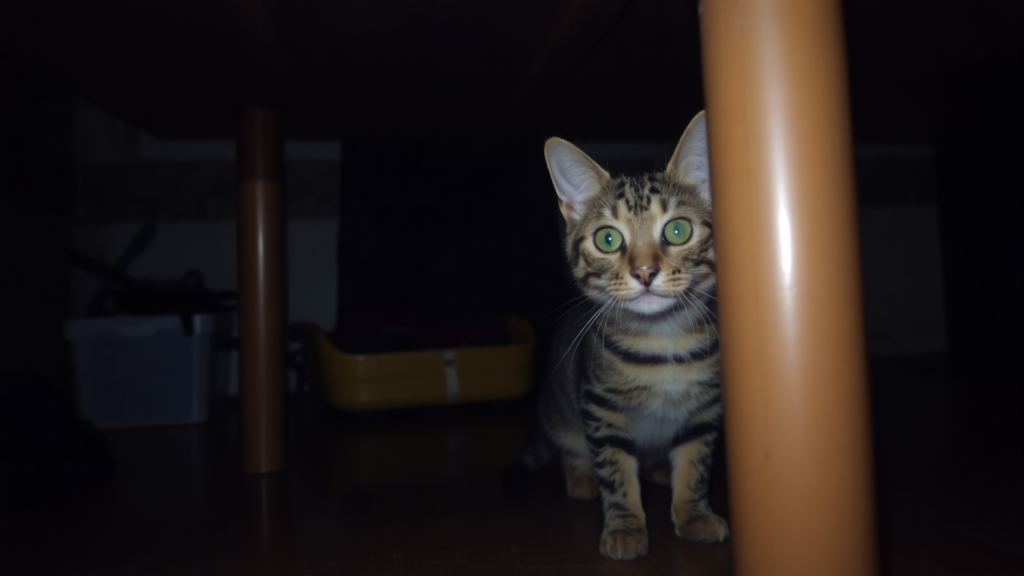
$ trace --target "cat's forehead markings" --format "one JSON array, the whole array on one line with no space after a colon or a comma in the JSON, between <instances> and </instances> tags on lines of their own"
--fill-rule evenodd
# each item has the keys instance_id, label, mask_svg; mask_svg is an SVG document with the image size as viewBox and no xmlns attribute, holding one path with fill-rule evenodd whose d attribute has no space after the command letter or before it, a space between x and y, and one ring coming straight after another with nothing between
<instances>
[{"instance_id":1,"label":"cat's forehead markings","mask_svg":"<svg viewBox=\"0 0 1024 576\"><path fill-rule=\"evenodd\" d=\"M654 194L650 192L651 184L651 180L650 176L645 174L640 176L622 176L616 197L617 201L624 203L628 211L636 215L649 210Z\"/></svg>"},{"instance_id":2,"label":"cat's forehead markings","mask_svg":"<svg viewBox=\"0 0 1024 576\"><path fill-rule=\"evenodd\" d=\"M626 195L627 183L625 178L620 177L616 183L615 188L616 192L615 197L616 202L622 201Z\"/></svg>"}]
</instances>

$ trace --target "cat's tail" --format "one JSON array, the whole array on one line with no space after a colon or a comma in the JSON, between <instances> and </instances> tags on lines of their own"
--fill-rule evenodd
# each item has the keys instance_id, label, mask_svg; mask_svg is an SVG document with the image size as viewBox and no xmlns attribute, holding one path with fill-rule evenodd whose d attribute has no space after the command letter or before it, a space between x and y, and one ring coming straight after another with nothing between
<instances>
[{"instance_id":1,"label":"cat's tail","mask_svg":"<svg viewBox=\"0 0 1024 576\"><path fill-rule=\"evenodd\" d=\"M527 488L530 476L550 459L554 451L554 446L544 433L538 429L531 441L523 451L504 471L502 475L502 482L506 490L513 494L524 494Z\"/></svg>"}]
</instances>

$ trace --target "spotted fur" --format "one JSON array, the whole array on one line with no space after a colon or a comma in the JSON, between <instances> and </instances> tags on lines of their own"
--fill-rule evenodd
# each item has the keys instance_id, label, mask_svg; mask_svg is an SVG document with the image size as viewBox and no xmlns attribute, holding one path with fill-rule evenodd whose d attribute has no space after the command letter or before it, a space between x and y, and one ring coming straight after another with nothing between
<instances>
[{"instance_id":1,"label":"spotted fur","mask_svg":"<svg viewBox=\"0 0 1024 576\"><path fill-rule=\"evenodd\" d=\"M672 485L672 517L678 535L697 541L718 542L728 537L728 524L709 509L707 491L712 444L718 432L722 413L718 337L715 312L715 253L712 232L705 121L702 112L691 122L665 172L614 178L567 141L550 139L544 151L567 225L566 253L577 284L586 297L567 315L555 340L554 366L540 393L541 434L519 459L520 468L535 469L554 451L560 452L570 498L600 498L605 516L600 552L613 558L628 559L645 554L649 545L644 512L641 506L639 475L645 470L653 481ZM692 225L692 236L683 245L673 245L662 238L666 223L683 217ZM595 232L606 227L616 228L624 239L619 251L603 253L594 241Z\"/></svg>"}]
</instances>

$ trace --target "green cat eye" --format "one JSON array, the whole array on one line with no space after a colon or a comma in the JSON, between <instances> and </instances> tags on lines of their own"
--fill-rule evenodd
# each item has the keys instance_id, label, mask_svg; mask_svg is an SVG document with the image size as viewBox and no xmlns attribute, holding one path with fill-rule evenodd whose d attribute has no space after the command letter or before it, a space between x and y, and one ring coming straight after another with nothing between
<instances>
[{"instance_id":1,"label":"green cat eye","mask_svg":"<svg viewBox=\"0 0 1024 576\"><path fill-rule=\"evenodd\" d=\"M610 253L619 249L622 244L623 240L621 233L614 228L608 227L600 229L596 232L594 238L595 244L602 252Z\"/></svg>"},{"instance_id":2,"label":"green cat eye","mask_svg":"<svg viewBox=\"0 0 1024 576\"><path fill-rule=\"evenodd\" d=\"M680 245L689 240L692 234L692 225L687 219L676 219L669 222L665 227L663 235L665 240L669 243L675 245Z\"/></svg>"}]
</instances>

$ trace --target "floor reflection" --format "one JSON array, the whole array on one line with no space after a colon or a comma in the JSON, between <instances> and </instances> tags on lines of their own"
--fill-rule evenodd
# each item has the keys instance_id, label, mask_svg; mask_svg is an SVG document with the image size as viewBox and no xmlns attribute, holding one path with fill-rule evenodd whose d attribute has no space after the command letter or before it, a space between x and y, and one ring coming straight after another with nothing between
<instances>
[{"instance_id":1,"label":"floor reflection","mask_svg":"<svg viewBox=\"0 0 1024 576\"><path fill-rule=\"evenodd\" d=\"M250 474L243 475L240 506L241 530L241 552L239 562L242 568L295 565L298 561L294 539L295 531L288 513L288 499L286 487L286 475L281 472L260 475Z\"/></svg>"}]
</instances>

